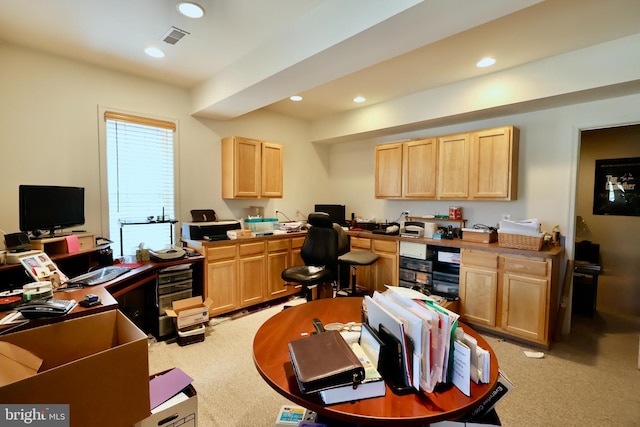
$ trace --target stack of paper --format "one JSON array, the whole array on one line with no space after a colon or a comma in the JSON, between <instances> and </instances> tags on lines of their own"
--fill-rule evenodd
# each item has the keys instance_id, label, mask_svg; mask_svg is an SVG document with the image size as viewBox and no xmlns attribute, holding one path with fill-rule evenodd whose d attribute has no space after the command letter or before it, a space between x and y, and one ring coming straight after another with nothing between
<instances>
[{"instance_id":1,"label":"stack of paper","mask_svg":"<svg viewBox=\"0 0 640 427\"><path fill-rule=\"evenodd\" d=\"M377 292L371 297L365 297L365 303L367 308L369 325L378 332L382 327L391 332L401 345L402 349L402 374L406 384L417 390L432 392L438 383L450 382L453 372L452 366L453 351L451 351L454 333L457 327L459 315L435 304L429 300L416 300L408 296L405 288L389 287L384 294Z\"/></svg>"},{"instance_id":2,"label":"stack of paper","mask_svg":"<svg viewBox=\"0 0 640 427\"><path fill-rule=\"evenodd\" d=\"M499 233L506 233L528 235L532 235L536 236L540 234L541 225L536 218L519 221L502 220L499 224Z\"/></svg>"},{"instance_id":3,"label":"stack of paper","mask_svg":"<svg viewBox=\"0 0 640 427\"><path fill-rule=\"evenodd\" d=\"M352 349L365 368L365 377L363 381L355 387L351 385L326 389L319 393L325 404L333 404L358 400L375 397L384 396L386 392L385 382L377 369L371 359L375 359L377 362L377 358L370 357L358 343L352 343Z\"/></svg>"}]
</instances>

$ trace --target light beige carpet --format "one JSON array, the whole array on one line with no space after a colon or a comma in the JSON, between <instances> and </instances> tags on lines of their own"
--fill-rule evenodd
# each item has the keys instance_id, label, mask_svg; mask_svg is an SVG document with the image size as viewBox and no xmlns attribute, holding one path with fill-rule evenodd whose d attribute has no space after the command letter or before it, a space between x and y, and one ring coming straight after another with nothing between
<instances>
[{"instance_id":1,"label":"light beige carpet","mask_svg":"<svg viewBox=\"0 0 640 427\"><path fill-rule=\"evenodd\" d=\"M510 341L484 335L495 352L501 368L515 384L515 389L500 402L496 408L503 426L640 426L640 371L637 366L638 356L639 323L637 319L621 318L609 313L597 313L594 319L574 317L573 332L561 342L555 343L542 359L526 358L523 350L537 350ZM283 303L242 316L212 319L211 326L207 327L205 341L181 347L175 342L151 343L149 349L150 372L155 373L178 366L192 377L198 394L198 426L206 427L272 427L281 405L290 403L267 385L255 369L252 358L252 343L255 332L264 321L281 310ZM289 304L305 303L301 298Z\"/></svg>"}]
</instances>

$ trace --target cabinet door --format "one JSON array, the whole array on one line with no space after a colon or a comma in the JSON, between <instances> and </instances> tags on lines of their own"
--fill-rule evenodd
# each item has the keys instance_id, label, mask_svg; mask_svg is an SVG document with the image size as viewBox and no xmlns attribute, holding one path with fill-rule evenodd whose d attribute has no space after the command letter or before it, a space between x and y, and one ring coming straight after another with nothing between
<instances>
[{"instance_id":1,"label":"cabinet door","mask_svg":"<svg viewBox=\"0 0 640 427\"><path fill-rule=\"evenodd\" d=\"M375 198L397 198L402 197L402 143L392 143L390 144L384 144L376 146L375 153Z\"/></svg>"},{"instance_id":2,"label":"cabinet door","mask_svg":"<svg viewBox=\"0 0 640 427\"><path fill-rule=\"evenodd\" d=\"M261 192L261 142L256 140L239 137L229 137L222 140L221 144L222 198L256 198L260 196Z\"/></svg>"},{"instance_id":3,"label":"cabinet door","mask_svg":"<svg viewBox=\"0 0 640 427\"><path fill-rule=\"evenodd\" d=\"M399 259L398 242L394 241L374 240L372 242L372 248L373 252L379 255L379 259L372 264L372 282L368 289L372 290L376 290L380 292L386 291L386 285L395 286L399 286Z\"/></svg>"},{"instance_id":4,"label":"cabinet door","mask_svg":"<svg viewBox=\"0 0 640 427\"><path fill-rule=\"evenodd\" d=\"M262 166L261 164L262 189L261 196L271 198L281 198L283 195L283 163L282 146L279 144L264 142L262 144Z\"/></svg>"},{"instance_id":5,"label":"cabinet door","mask_svg":"<svg viewBox=\"0 0 640 427\"><path fill-rule=\"evenodd\" d=\"M496 326L497 293L498 285L498 274L496 270L485 269L478 267L473 267L461 266L460 269L459 295L460 299L460 313L464 320L470 323L491 326Z\"/></svg>"},{"instance_id":6,"label":"cabinet door","mask_svg":"<svg viewBox=\"0 0 640 427\"><path fill-rule=\"evenodd\" d=\"M291 238L291 251L290 260L291 258L290 265L293 266L300 266L304 265L304 261L302 259L300 254L301 252L301 248L304 242L304 237Z\"/></svg>"},{"instance_id":7,"label":"cabinet door","mask_svg":"<svg viewBox=\"0 0 640 427\"><path fill-rule=\"evenodd\" d=\"M518 151L517 128L509 127L491 129L471 133L470 160L469 195L470 199L497 200L515 200L517 195L517 163Z\"/></svg>"},{"instance_id":8,"label":"cabinet door","mask_svg":"<svg viewBox=\"0 0 640 427\"><path fill-rule=\"evenodd\" d=\"M501 328L515 336L546 344L547 340L547 290L550 282L545 278L520 275L516 273L505 272L503 276L501 317L500 324Z\"/></svg>"},{"instance_id":9,"label":"cabinet door","mask_svg":"<svg viewBox=\"0 0 640 427\"><path fill-rule=\"evenodd\" d=\"M206 296L212 300L212 304L209 310L209 315L214 316L218 314L231 311L238 308L237 288L237 263L236 259L226 259L228 260L214 261L207 264L207 273Z\"/></svg>"},{"instance_id":10,"label":"cabinet door","mask_svg":"<svg viewBox=\"0 0 640 427\"><path fill-rule=\"evenodd\" d=\"M240 287L239 291L240 299L240 306L246 306L256 304L264 301L265 291L266 270L265 265L265 241L260 242L243 244L239 244L239 260L238 264L239 270Z\"/></svg>"},{"instance_id":11,"label":"cabinet door","mask_svg":"<svg viewBox=\"0 0 640 427\"><path fill-rule=\"evenodd\" d=\"M422 140L412 141L404 143L403 161L403 177L402 192L404 197L427 199L436 197L437 160L437 140L434 138Z\"/></svg>"},{"instance_id":12,"label":"cabinet door","mask_svg":"<svg viewBox=\"0 0 640 427\"><path fill-rule=\"evenodd\" d=\"M469 134L458 134L438 138L438 173L437 184L438 188L437 199L464 199L468 198L469 176Z\"/></svg>"},{"instance_id":13,"label":"cabinet door","mask_svg":"<svg viewBox=\"0 0 640 427\"><path fill-rule=\"evenodd\" d=\"M461 249L460 282L459 294L460 298L460 313L466 322L493 327L496 326L498 291L498 271L499 263L497 254L493 252Z\"/></svg>"},{"instance_id":14,"label":"cabinet door","mask_svg":"<svg viewBox=\"0 0 640 427\"><path fill-rule=\"evenodd\" d=\"M295 286L285 286L285 282L281 276L282 271L290 266L290 239L280 239L267 242L267 296L270 298L275 298L287 295L296 292Z\"/></svg>"}]
</instances>

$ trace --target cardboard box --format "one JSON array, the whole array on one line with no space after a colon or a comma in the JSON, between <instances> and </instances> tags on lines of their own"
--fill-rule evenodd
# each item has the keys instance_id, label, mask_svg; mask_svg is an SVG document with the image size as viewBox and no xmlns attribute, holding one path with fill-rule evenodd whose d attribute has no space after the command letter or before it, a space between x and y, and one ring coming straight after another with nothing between
<instances>
[{"instance_id":1,"label":"cardboard box","mask_svg":"<svg viewBox=\"0 0 640 427\"><path fill-rule=\"evenodd\" d=\"M498 239L497 233L495 231L489 232L485 232L482 230L477 231L473 229L462 229L462 240L467 241L481 243L492 243L497 241Z\"/></svg>"},{"instance_id":2,"label":"cardboard box","mask_svg":"<svg viewBox=\"0 0 640 427\"><path fill-rule=\"evenodd\" d=\"M154 413L140 422L136 423L134 427L154 427L163 426L170 421L172 426L197 426L197 394L195 388L190 385L182 391L184 397L179 394L154 410ZM177 401L179 403L172 403Z\"/></svg>"},{"instance_id":3,"label":"cardboard box","mask_svg":"<svg viewBox=\"0 0 640 427\"><path fill-rule=\"evenodd\" d=\"M24 404L26 408L31 404L69 404L71 427L131 425L149 415L148 344L146 335L118 310L110 310L104 312L55 323L6 335L0 337L0 352L0 401L4 404ZM23 367L22 372L12 377L4 375L13 372L12 366L19 362ZM20 348L16 354L14 345ZM25 360L23 355L31 353Z\"/></svg>"},{"instance_id":4,"label":"cardboard box","mask_svg":"<svg viewBox=\"0 0 640 427\"><path fill-rule=\"evenodd\" d=\"M236 239L247 238L251 238L252 236L252 231L247 229L241 229L239 230L229 230L226 232L228 237L232 240Z\"/></svg>"},{"instance_id":5,"label":"cardboard box","mask_svg":"<svg viewBox=\"0 0 640 427\"><path fill-rule=\"evenodd\" d=\"M166 314L167 316L176 318L176 327L180 329L200 323L208 322L209 318L209 308L213 301L209 298L203 302L201 296L197 296L172 302L172 309L167 309Z\"/></svg>"}]
</instances>

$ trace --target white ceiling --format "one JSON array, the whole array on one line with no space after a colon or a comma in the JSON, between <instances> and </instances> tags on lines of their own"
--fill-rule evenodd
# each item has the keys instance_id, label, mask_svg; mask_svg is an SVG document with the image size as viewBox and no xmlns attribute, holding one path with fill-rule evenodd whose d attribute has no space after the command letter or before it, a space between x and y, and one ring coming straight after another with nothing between
<instances>
[{"instance_id":1,"label":"white ceiling","mask_svg":"<svg viewBox=\"0 0 640 427\"><path fill-rule=\"evenodd\" d=\"M176 10L177 0L1 0L0 5L0 41L7 42L189 88L193 98L193 114L226 119L264 108L303 118L313 119L358 108L351 100L356 95L366 96L369 105L523 64L640 32L640 0L447 0L195 0L206 8L206 15L199 21L183 17ZM190 33L174 46L161 40L172 25ZM488 54L499 61L489 69L476 69L475 62ZM145 56L143 49L155 45L166 52L166 58L156 59ZM287 99L292 94L303 95L304 101L295 103Z\"/></svg>"}]
</instances>

